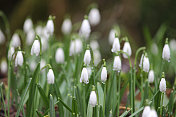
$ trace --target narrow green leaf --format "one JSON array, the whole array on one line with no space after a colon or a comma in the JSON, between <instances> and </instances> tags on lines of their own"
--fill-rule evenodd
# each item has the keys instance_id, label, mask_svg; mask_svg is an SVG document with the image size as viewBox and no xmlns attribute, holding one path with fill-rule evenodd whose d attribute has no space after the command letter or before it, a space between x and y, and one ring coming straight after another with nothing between
<instances>
[{"instance_id":1,"label":"narrow green leaf","mask_svg":"<svg viewBox=\"0 0 176 117\"><path fill-rule=\"evenodd\" d=\"M119 117L126 117L126 116L131 110L132 109L128 110L127 112L127 110Z\"/></svg>"},{"instance_id":2,"label":"narrow green leaf","mask_svg":"<svg viewBox=\"0 0 176 117\"><path fill-rule=\"evenodd\" d=\"M55 117L55 110L53 97L50 93L50 117Z\"/></svg>"},{"instance_id":3,"label":"narrow green leaf","mask_svg":"<svg viewBox=\"0 0 176 117\"><path fill-rule=\"evenodd\" d=\"M43 117L43 116L37 109L36 112L39 117Z\"/></svg>"},{"instance_id":4,"label":"narrow green leaf","mask_svg":"<svg viewBox=\"0 0 176 117\"><path fill-rule=\"evenodd\" d=\"M93 113L93 107L89 104L88 103L87 113L87 117L92 117Z\"/></svg>"},{"instance_id":5,"label":"narrow green leaf","mask_svg":"<svg viewBox=\"0 0 176 117\"><path fill-rule=\"evenodd\" d=\"M135 112L131 115L128 117L132 117L136 115L144 109L144 107L141 107L140 109Z\"/></svg>"},{"instance_id":6,"label":"narrow green leaf","mask_svg":"<svg viewBox=\"0 0 176 117\"><path fill-rule=\"evenodd\" d=\"M72 113L72 109L71 111L70 107L68 107L59 97L58 99L64 107Z\"/></svg>"},{"instance_id":7,"label":"narrow green leaf","mask_svg":"<svg viewBox=\"0 0 176 117\"><path fill-rule=\"evenodd\" d=\"M103 107L104 99L104 93L100 83L97 82L97 86L98 96L99 101L98 99L100 105Z\"/></svg>"}]
</instances>

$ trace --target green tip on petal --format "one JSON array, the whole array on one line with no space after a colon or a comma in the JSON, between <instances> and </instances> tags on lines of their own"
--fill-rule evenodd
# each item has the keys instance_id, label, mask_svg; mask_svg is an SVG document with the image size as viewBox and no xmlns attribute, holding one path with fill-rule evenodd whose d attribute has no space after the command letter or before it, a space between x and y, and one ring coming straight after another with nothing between
<instances>
[{"instance_id":1,"label":"green tip on petal","mask_svg":"<svg viewBox=\"0 0 176 117\"><path fill-rule=\"evenodd\" d=\"M92 85L92 91L95 91L95 87L96 86Z\"/></svg>"},{"instance_id":2,"label":"green tip on petal","mask_svg":"<svg viewBox=\"0 0 176 117\"><path fill-rule=\"evenodd\" d=\"M48 19L49 20L53 20L57 17L50 15Z\"/></svg>"},{"instance_id":3,"label":"green tip on petal","mask_svg":"<svg viewBox=\"0 0 176 117\"><path fill-rule=\"evenodd\" d=\"M165 74L166 73L162 72L162 78L165 78Z\"/></svg>"},{"instance_id":4,"label":"green tip on petal","mask_svg":"<svg viewBox=\"0 0 176 117\"><path fill-rule=\"evenodd\" d=\"M84 19L87 19L88 21L88 16L86 15L85 14Z\"/></svg>"},{"instance_id":5,"label":"green tip on petal","mask_svg":"<svg viewBox=\"0 0 176 117\"><path fill-rule=\"evenodd\" d=\"M165 44L168 44L168 38L166 38Z\"/></svg>"},{"instance_id":6,"label":"green tip on petal","mask_svg":"<svg viewBox=\"0 0 176 117\"><path fill-rule=\"evenodd\" d=\"M90 49L90 45L88 43L87 48L88 51Z\"/></svg>"},{"instance_id":7,"label":"green tip on petal","mask_svg":"<svg viewBox=\"0 0 176 117\"><path fill-rule=\"evenodd\" d=\"M106 62L104 58L103 60L103 64L104 62L103 67L106 67Z\"/></svg>"},{"instance_id":8,"label":"green tip on petal","mask_svg":"<svg viewBox=\"0 0 176 117\"><path fill-rule=\"evenodd\" d=\"M116 32L115 34L115 38L118 38L118 34Z\"/></svg>"}]
</instances>

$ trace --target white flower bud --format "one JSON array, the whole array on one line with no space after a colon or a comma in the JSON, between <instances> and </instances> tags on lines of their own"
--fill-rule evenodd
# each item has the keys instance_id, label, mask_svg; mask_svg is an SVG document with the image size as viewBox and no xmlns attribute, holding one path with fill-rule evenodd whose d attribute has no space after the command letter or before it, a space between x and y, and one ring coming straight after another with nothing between
<instances>
[{"instance_id":1,"label":"white flower bud","mask_svg":"<svg viewBox=\"0 0 176 117\"><path fill-rule=\"evenodd\" d=\"M26 39L26 43L28 46L31 45L34 40L35 36L35 33L33 29L32 29L28 31Z\"/></svg>"},{"instance_id":2,"label":"white flower bud","mask_svg":"<svg viewBox=\"0 0 176 117\"><path fill-rule=\"evenodd\" d=\"M157 112L156 111L152 109L151 111L150 109L150 113L147 114L149 115L145 117L158 117Z\"/></svg>"},{"instance_id":3,"label":"white flower bud","mask_svg":"<svg viewBox=\"0 0 176 117\"><path fill-rule=\"evenodd\" d=\"M92 26L95 26L100 23L101 18L99 10L96 8L92 8L89 13L88 17L89 21Z\"/></svg>"},{"instance_id":4,"label":"white flower bud","mask_svg":"<svg viewBox=\"0 0 176 117\"><path fill-rule=\"evenodd\" d=\"M71 41L70 47L70 51L69 55L71 56L77 54L79 54L82 50L83 47L82 42L80 39L76 39L76 40Z\"/></svg>"},{"instance_id":5,"label":"white flower bud","mask_svg":"<svg viewBox=\"0 0 176 117\"><path fill-rule=\"evenodd\" d=\"M4 43L5 42L5 38L4 34L1 30L0 28L0 44Z\"/></svg>"},{"instance_id":6,"label":"white flower bud","mask_svg":"<svg viewBox=\"0 0 176 117\"><path fill-rule=\"evenodd\" d=\"M120 45L119 38L115 37L113 38L115 38L113 44L111 51L115 53L118 51L120 51Z\"/></svg>"},{"instance_id":7,"label":"white flower bud","mask_svg":"<svg viewBox=\"0 0 176 117\"><path fill-rule=\"evenodd\" d=\"M149 71L148 79L149 83L153 83L154 81L154 71L152 70Z\"/></svg>"},{"instance_id":8,"label":"white flower bud","mask_svg":"<svg viewBox=\"0 0 176 117\"><path fill-rule=\"evenodd\" d=\"M52 69L49 69L48 73L47 74L47 80L48 84L54 84L54 80L55 78L54 73Z\"/></svg>"},{"instance_id":9,"label":"white flower bud","mask_svg":"<svg viewBox=\"0 0 176 117\"><path fill-rule=\"evenodd\" d=\"M43 33L43 27L41 25L37 25L35 29L37 35L39 35L41 37Z\"/></svg>"},{"instance_id":10,"label":"white flower bud","mask_svg":"<svg viewBox=\"0 0 176 117\"><path fill-rule=\"evenodd\" d=\"M94 59L94 65L97 66L101 60L101 54L99 50L95 50L93 51Z\"/></svg>"},{"instance_id":11,"label":"white flower bud","mask_svg":"<svg viewBox=\"0 0 176 117\"><path fill-rule=\"evenodd\" d=\"M36 54L34 55L38 56L40 52L40 44L39 40L35 40L32 46L31 51L31 55Z\"/></svg>"},{"instance_id":12,"label":"white flower bud","mask_svg":"<svg viewBox=\"0 0 176 117\"><path fill-rule=\"evenodd\" d=\"M169 45L171 49L171 50L176 51L176 45L175 47L176 43L176 40L174 39L172 39L169 43Z\"/></svg>"},{"instance_id":13,"label":"white flower bud","mask_svg":"<svg viewBox=\"0 0 176 117\"><path fill-rule=\"evenodd\" d=\"M91 55L90 50L86 50L85 54L84 55L84 63L85 65L89 65L91 60Z\"/></svg>"},{"instance_id":14,"label":"white flower bud","mask_svg":"<svg viewBox=\"0 0 176 117\"><path fill-rule=\"evenodd\" d=\"M116 33L115 29L111 29L109 33L109 43L112 45L114 41L115 37L115 33Z\"/></svg>"},{"instance_id":15,"label":"white flower bud","mask_svg":"<svg viewBox=\"0 0 176 117\"><path fill-rule=\"evenodd\" d=\"M11 45L16 48L17 46L18 48L21 44L20 38L18 34L16 33L14 33L11 40Z\"/></svg>"},{"instance_id":16,"label":"white flower bud","mask_svg":"<svg viewBox=\"0 0 176 117\"><path fill-rule=\"evenodd\" d=\"M107 71L106 67L103 67L101 73L101 80L102 82L106 82L107 78Z\"/></svg>"},{"instance_id":17,"label":"white flower bud","mask_svg":"<svg viewBox=\"0 0 176 117\"><path fill-rule=\"evenodd\" d=\"M143 117L150 117L148 116L150 113L150 107L148 106L146 106L143 111L142 116Z\"/></svg>"},{"instance_id":18,"label":"white flower bud","mask_svg":"<svg viewBox=\"0 0 176 117\"><path fill-rule=\"evenodd\" d=\"M170 62L170 49L168 44L165 44L163 50L162 54L162 58L167 61Z\"/></svg>"},{"instance_id":19,"label":"white flower bud","mask_svg":"<svg viewBox=\"0 0 176 117\"><path fill-rule=\"evenodd\" d=\"M91 67L86 67L88 74L89 79L92 73Z\"/></svg>"},{"instance_id":20,"label":"white flower bud","mask_svg":"<svg viewBox=\"0 0 176 117\"><path fill-rule=\"evenodd\" d=\"M121 70L121 60L119 56L115 56L113 66L113 70L116 71L120 72Z\"/></svg>"},{"instance_id":21,"label":"white flower bud","mask_svg":"<svg viewBox=\"0 0 176 117\"><path fill-rule=\"evenodd\" d=\"M95 40L94 40L90 42L90 46L92 49L93 50L97 50L99 47L99 45L97 41Z\"/></svg>"},{"instance_id":22,"label":"white flower bud","mask_svg":"<svg viewBox=\"0 0 176 117\"><path fill-rule=\"evenodd\" d=\"M83 20L80 30L79 31L80 38L81 37L87 40L88 39L91 32L91 28L88 20L86 19Z\"/></svg>"},{"instance_id":23,"label":"white flower bud","mask_svg":"<svg viewBox=\"0 0 176 117\"><path fill-rule=\"evenodd\" d=\"M58 48L56 51L55 57L56 61L56 62L61 64L64 63L64 52L62 48Z\"/></svg>"},{"instance_id":24,"label":"white flower bud","mask_svg":"<svg viewBox=\"0 0 176 117\"><path fill-rule=\"evenodd\" d=\"M86 84L90 83L89 82L89 78L87 69L84 67L82 70L80 80L81 84L83 82Z\"/></svg>"},{"instance_id":25,"label":"white flower bud","mask_svg":"<svg viewBox=\"0 0 176 117\"><path fill-rule=\"evenodd\" d=\"M23 56L22 51L18 51L15 59L15 67L19 66L17 65L22 66L23 64Z\"/></svg>"},{"instance_id":26,"label":"white flower bud","mask_svg":"<svg viewBox=\"0 0 176 117\"><path fill-rule=\"evenodd\" d=\"M44 59L41 59L40 68L41 70L46 64L46 63Z\"/></svg>"},{"instance_id":27,"label":"white flower bud","mask_svg":"<svg viewBox=\"0 0 176 117\"><path fill-rule=\"evenodd\" d=\"M166 82L165 78L162 78L160 82L159 88L161 92L165 93L166 89Z\"/></svg>"},{"instance_id":28,"label":"white flower bud","mask_svg":"<svg viewBox=\"0 0 176 117\"><path fill-rule=\"evenodd\" d=\"M62 29L61 27L62 33L66 35L66 34L70 34L70 33L72 29L72 23L70 19L68 18L66 19L65 19L62 25Z\"/></svg>"},{"instance_id":29,"label":"white flower bud","mask_svg":"<svg viewBox=\"0 0 176 117\"><path fill-rule=\"evenodd\" d=\"M143 65L143 71L148 72L149 72L150 67L149 58L146 56L144 56Z\"/></svg>"},{"instance_id":30,"label":"white flower bud","mask_svg":"<svg viewBox=\"0 0 176 117\"><path fill-rule=\"evenodd\" d=\"M90 97L89 100L89 104L93 107L95 107L97 103L97 96L95 91L91 91Z\"/></svg>"},{"instance_id":31,"label":"white flower bud","mask_svg":"<svg viewBox=\"0 0 176 117\"><path fill-rule=\"evenodd\" d=\"M132 52L130 44L128 41L126 41L123 48L123 52L126 52L130 57L132 53ZM123 57L125 58L129 58L128 57L127 55L123 53Z\"/></svg>"},{"instance_id":32,"label":"white flower bud","mask_svg":"<svg viewBox=\"0 0 176 117\"><path fill-rule=\"evenodd\" d=\"M46 30L47 32L50 36L53 35L54 31L54 25L53 20L49 19L46 25Z\"/></svg>"},{"instance_id":33,"label":"white flower bud","mask_svg":"<svg viewBox=\"0 0 176 117\"><path fill-rule=\"evenodd\" d=\"M1 71L3 74L7 73L8 65L7 67L7 63L4 59L1 63Z\"/></svg>"},{"instance_id":34,"label":"white flower bud","mask_svg":"<svg viewBox=\"0 0 176 117\"><path fill-rule=\"evenodd\" d=\"M144 58L144 54L142 54L139 65L140 68L142 68L142 66Z\"/></svg>"},{"instance_id":35,"label":"white flower bud","mask_svg":"<svg viewBox=\"0 0 176 117\"><path fill-rule=\"evenodd\" d=\"M10 47L9 51L8 52L8 59L11 60L12 56L13 55L15 51L14 47ZM13 58L14 58L14 57L13 56Z\"/></svg>"},{"instance_id":36,"label":"white flower bud","mask_svg":"<svg viewBox=\"0 0 176 117\"><path fill-rule=\"evenodd\" d=\"M27 33L33 28L33 24L31 19L29 18L25 20L23 27L25 33Z\"/></svg>"}]
</instances>

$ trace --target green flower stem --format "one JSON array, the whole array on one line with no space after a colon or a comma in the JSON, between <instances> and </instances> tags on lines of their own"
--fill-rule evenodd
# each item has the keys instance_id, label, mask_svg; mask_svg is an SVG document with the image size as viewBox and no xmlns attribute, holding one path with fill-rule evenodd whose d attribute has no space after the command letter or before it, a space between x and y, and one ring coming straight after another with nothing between
<instances>
[{"instance_id":1,"label":"green flower stem","mask_svg":"<svg viewBox=\"0 0 176 117\"><path fill-rule=\"evenodd\" d=\"M103 109L103 113L104 117L105 117L105 109L106 97L106 84L104 82L103 86L104 84L104 96Z\"/></svg>"},{"instance_id":2,"label":"green flower stem","mask_svg":"<svg viewBox=\"0 0 176 117\"><path fill-rule=\"evenodd\" d=\"M84 83L83 84L83 107L84 111L83 109L84 113L84 117L86 117L86 95L85 90L86 92L86 87Z\"/></svg>"},{"instance_id":3,"label":"green flower stem","mask_svg":"<svg viewBox=\"0 0 176 117\"><path fill-rule=\"evenodd\" d=\"M119 112L120 100L121 102L120 97L120 89L121 79L121 75L120 77L121 72L118 73L119 78L118 83L118 95L119 93L118 98L117 111L117 116L119 116Z\"/></svg>"},{"instance_id":4,"label":"green flower stem","mask_svg":"<svg viewBox=\"0 0 176 117\"><path fill-rule=\"evenodd\" d=\"M160 112L160 116L162 117L163 115L162 116L163 109L163 105L164 97L164 93L162 93L161 96L161 101Z\"/></svg>"}]
</instances>

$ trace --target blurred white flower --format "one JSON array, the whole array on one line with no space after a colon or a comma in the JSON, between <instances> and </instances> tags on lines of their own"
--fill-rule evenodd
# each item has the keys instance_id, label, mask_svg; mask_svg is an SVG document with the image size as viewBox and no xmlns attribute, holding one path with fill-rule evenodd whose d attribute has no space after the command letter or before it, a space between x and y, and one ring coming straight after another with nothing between
<instances>
[{"instance_id":1,"label":"blurred white flower","mask_svg":"<svg viewBox=\"0 0 176 117\"><path fill-rule=\"evenodd\" d=\"M55 58L56 62L61 64L64 63L64 52L62 48L58 48L56 51Z\"/></svg>"},{"instance_id":2,"label":"blurred white flower","mask_svg":"<svg viewBox=\"0 0 176 117\"><path fill-rule=\"evenodd\" d=\"M52 19L49 19L47 22L46 26L46 30L49 35L49 36L53 35L54 31L54 24Z\"/></svg>"},{"instance_id":3,"label":"blurred white flower","mask_svg":"<svg viewBox=\"0 0 176 117\"><path fill-rule=\"evenodd\" d=\"M99 48L99 45L97 41L96 40L92 40L90 43L90 48L91 46L92 50L95 50Z\"/></svg>"},{"instance_id":4,"label":"blurred white flower","mask_svg":"<svg viewBox=\"0 0 176 117\"><path fill-rule=\"evenodd\" d=\"M91 60L91 55L90 50L86 50L85 54L84 55L84 63L85 65L89 65Z\"/></svg>"},{"instance_id":5,"label":"blurred white flower","mask_svg":"<svg viewBox=\"0 0 176 117\"><path fill-rule=\"evenodd\" d=\"M162 58L167 61L170 62L170 49L168 44L165 44L163 50L162 54Z\"/></svg>"},{"instance_id":6,"label":"blurred white flower","mask_svg":"<svg viewBox=\"0 0 176 117\"><path fill-rule=\"evenodd\" d=\"M41 70L46 64L46 63L44 59L41 59L40 68Z\"/></svg>"},{"instance_id":7,"label":"blurred white flower","mask_svg":"<svg viewBox=\"0 0 176 117\"><path fill-rule=\"evenodd\" d=\"M11 47L10 48L8 52L8 59L11 60L13 53L14 55L15 50L13 46ZM14 58L14 57L13 56L13 58Z\"/></svg>"},{"instance_id":8,"label":"blurred white flower","mask_svg":"<svg viewBox=\"0 0 176 117\"><path fill-rule=\"evenodd\" d=\"M49 69L48 73L47 74L47 80L48 84L54 84L54 80L55 78L54 73L52 69Z\"/></svg>"},{"instance_id":9,"label":"blurred white flower","mask_svg":"<svg viewBox=\"0 0 176 117\"><path fill-rule=\"evenodd\" d=\"M162 78L160 82L159 88L161 92L165 93L166 89L166 82L165 78Z\"/></svg>"},{"instance_id":10,"label":"blurred white flower","mask_svg":"<svg viewBox=\"0 0 176 117\"><path fill-rule=\"evenodd\" d=\"M82 70L80 80L81 84L83 82L86 84L90 83L89 82L89 78L87 69L84 67Z\"/></svg>"},{"instance_id":11,"label":"blurred white flower","mask_svg":"<svg viewBox=\"0 0 176 117\"><path fill-rule=\"evenodd\" d=\"M106 67L103 67L101 73L101 80L102 82L106 82L107 78L107 71Z\"/></svg>"},{"instance_id":12,"label":"blurred white flower","mask_svg":"<svg viewBox=\"0 0 176 117\"><path fill-rule=\"evenodd\" d=\"M69 54L70 56L81 53L83 47L82 42L80 39L75 39L77 40L72 40L70 44L70 49Z\"/></svg>"},{"instance_id":13,"label":"blurred white flower","mask_svg":"<svg viewBox=\"0 0 176 117\"><path fill-rule=\"evenodd\" d=\"M45 36L41 36L42 49L42 52L46 51L48 47L48 40Z\"/></svg>"},{"instance_id":14,"label":"blurred white flower","mask_svg":"<svg viewBox=\"0 0 176 117\"><path fill-rule=\"evenodd\" d=\"M154 81L154 71L152 70L150 70L148 75L148 79L149 83L153 83Z\"/></svg>"},{"instance_id":15,"label":"blurred white flower","mask_svg":"<svg viewBox=\"0 0 176 117\"><path fill-rule=\"evenodd\" d=\"M0 44L4 43L5 41L5 36L1 29L0 30Z\"/></svg>"},{"instance_id":16,"label":"blurred white flower","mask_svg":"<svg viewBox=\"0 0 176 117\"><path fill-rule=\"evenodd\" d=\"M42 36L43 32L43 27L41 25L37 25L35 29L37 35Z\"/></svg>"},{"instance_id":17,"label":"blurred white flower","mask_svg":"<svg viewBox=\"0 0 176 117\"><path fill-rule=\"evenodd\" d=\"M150 113L150 107L149 106L145 106L144 111L143 109L142 117L150 117L148 116Z\"/></svg>"},{"instance_id":18,"label":"blurred white flower","mask_svg":"<svg viewBox=\"0 0 176 117\"><path fill-rule=\"evenodd\" d=\"M11 40L11 45L16 48L17 46L18 48L21 44L20 38L18 34L16 33L14 33Z\"/></svg>"},{"instance_id":19,"label":"blurred white flower","mask_svg":"<svg viewBox=\"0 0 176 117\"><path fill-rule=\"evenodd\" d=\"M156 43L152 43L151 48L151 52L155 55L159 54L158 53L158 47Z\"/></svg>"},{"instance_id":20,"label":"blurred white flower","mask_svg":"<svg viewBox=\"0 0 176 117\"><path fill-rule=\"evenodd\" d=\"M109 43L112 45L114 41L115 37L115 33L116 33L115 29L111 29L109 33Z\"/></svg>"},{"instance_id":21,"label":"blurred white flower","mask_svg":"<svg viewBox=\"0 0 176 117\"><path fill-rule=\"evenodd\" d=\"M7 63L4 59L2 62L1 60L1 73L5 74L6 72L7 74L8 65L7 67Z\"/></svg>"},{"instance_id":22,"label":"blurred white flower","mask_svg":"<svg viewBox=\"0 0 176 117\"><path fill-rule=\"evenodd\" d=\"M113 66L113 70L116 71L120 72L121 70L121 60L119 56L115 56Z\"/></svg>"},{"instance_id":23,"label":"blurred white flower","mask_svg":"<svg viewBox=\"0 0 176 117\"><path fill-rule=\"evenodd\" d=\"M39 40L35 40L32 46L31 51L31 55L36 54L34 55L38 56L40 52L40 44Z\"/></svg>"},{"instance_id":24,"label":"blurred white flower","mask_svg":"<svg viewBox=\"0 0 176 117\"><path fill-rule=\"evenodd\" d=\"M128 41L126 41L123 48L123 52L126 52L130 57L132 53L132 52L130 44ZM125 58L129 58L128 57L127 55L123 53L123 57Z\"/></svg>"},{"instance_id":25,"label":"blurred white flower","mask_svg":"<svg viewBox=\"0 0 176 117\"><path fill-rule=\"evenodd\" d=\"M140 68L142 68L142 66L144 58L144 54L142 54L141 57L139 65Z\"/></svg>"},{"instance_id":26,"label":"blurred white flower","mask_svg":"<svg viewBox=\"0 0 176 117\"><path fill-rule=\"evenodd\" d=\"M15 67L19 66L17 65L22 66L23 64L23 56L22 51L18 51L15 59Z\"/></svg>"},{"instance_id":27,"label":"blurred white flower","mask_svg":"<svg viewBox=\"0 0 176 117\"><path fill-rule=\"evenodd\" d=\"M144 56L143 65L143 71L148 72L149 72L150 67L149 58L146 56Z\"/></svg>"},{"instance_id":28,"label":"blurred white flower","mask_svg":"<svg viewBox=\"0 0 176 117\"><path fill-rule=\"evenodd\" d=\"M26 43L27 45L31 45L34 40L35 36L35 33L33 29L32 29L28 31L26 39Z\"/></svg>"},{"instance_id":29,"label":"blurred white flower","mask_svg":"<svg viewBox=\"0 0 176 117\"><path fill-rule=\"evenodd\" d=\"M33 59L30 64L30 67L31 71L34 71L36 67L37 64L36 63Z\"/></svg>"},{"instance_id":30,"label":"blurred white flower","mask_svg":"<svg viewBox=\"0 0 176 117\"><path fill-rule=\"evenodd\" d=\"M86 67L88 74L89 79L92 73L91 67Z\"/></svg>"},{"instance_id":31,"label":"blurred white flower","mask_svg":"<svg viewBox=\"0 0 176 117\"><path fill-rule=\"evenodd\" d=\"M62 33L66 35L66 34L70 34L70 33L72 29L72 23L70 19L68 18L64 20L62 26L61 31L62 29Z\"/></svg>"},{"instance_id":32,"label":"blurred white flower","mask_svg":"<svg viewBox=\"0 0 176 117\"><path fill-rule=\"evenodd\" d=\"M172 39L169 43L171 50L176 51L176 40L174 39Z\"/></svg>"},{"instance_id":33,"label":"blurred white flower","mask_svg":"<svg viewBox=\"0 0 176 117\"><path fill-rule=\"evenodd\" d=\"M153 109L151 110L150 111L150 112L147 117L158 117L157 112Z\"/></svg>"},{"instance_id":34,"label":"blurred white flower","mask_svg":"<svg viewBox=\"0 0 176 117\"><path fill-rule=\"evenodd\" d=\"M89 100L89 104L93 107L95 107L97 103L97 96L95 91L91 91L90 97Z\"/></svg>"},{"instance_id":35,"label":"blurred white flower","mask_svg":"<svg viewBox=\"0 0 176 117\"><path fill-rule=\"evenodd\" d=\"M99 10L96 8L92 8L89 13L88 17L89 21L92 26L95 26L100 23L101 18Z\"/></svg>"},{"instance_id":36,"label":"blurred white flower","mask_svg":"<svg viewBox=\"0 0 176 117\"><path fill-rule=\"evenodd\" d=\"M87 40L88 39L91 32L91 28L88 20L86 19L84 19L81 25L79 32L80 37L81 37Z\"/></svg>"},{"instance_id":37,"label":"blurred white flower","mask_svg":"<svg viewBox=\"0 0 176 117\"><path fill-rule=\"evenodd\" d=\"M120 51L120 45L119 38L114 36L115 39L114 39L111 51L115 53L118 51Z\"/></svg>"},{"instance_id":38,"label":"blurred white flower","mask_svg":"<svg viewBox=\"0 0 176 117\"><path fill-rule=\"evenodd\" d=\"M33 23L31 19L29 18L25 20L23 27L25 33L28 33L33 27Z\"/></svg>"},{"instance_id":39,"label":"blurred white flower","mask_svg":"<svg viewBox=\"0 0 176 117\"><path fill-rule=\"evenodd\" d=\"M94 65L97 66L101 60L101 54L99 50L95 50L93 51L94 61Z\"/></svg>"}]
</instances>

